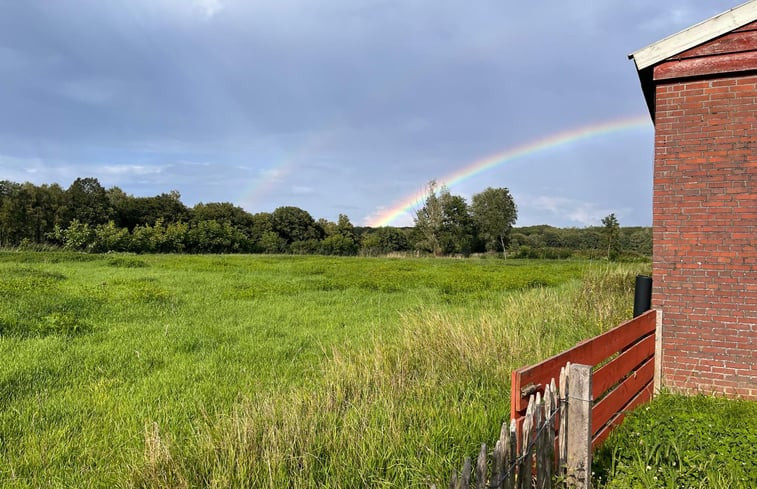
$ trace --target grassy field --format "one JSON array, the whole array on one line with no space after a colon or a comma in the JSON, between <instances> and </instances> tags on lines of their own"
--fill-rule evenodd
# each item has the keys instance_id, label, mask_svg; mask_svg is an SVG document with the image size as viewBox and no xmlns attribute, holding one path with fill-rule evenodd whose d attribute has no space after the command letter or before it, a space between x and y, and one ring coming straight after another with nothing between
<instances>
[{"instance_id":1,"label":"grassy field","mask_svg":"<svg viewBox=\"0 0 757 489\"><path fill-rule=\"evenodd\" d=\"M633 277L649 265L569 261L387 259L272 256L101 255L3 252L0 261L0 486L18 487L423 487L448 475L464 456L476 452L481 441L494 439L500 423L509 413L509 374L513 368L532 363L631 317Z\"/></svg>"}]
</instances>

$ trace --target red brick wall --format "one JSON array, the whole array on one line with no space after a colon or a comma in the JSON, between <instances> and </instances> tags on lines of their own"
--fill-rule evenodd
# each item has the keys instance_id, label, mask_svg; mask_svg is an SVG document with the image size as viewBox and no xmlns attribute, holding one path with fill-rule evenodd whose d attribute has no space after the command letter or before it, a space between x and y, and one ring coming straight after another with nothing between
<instances>
[{"instance_id":1,"label":"red brick wall","mask_svg":"<svg viewBox=\"0 0 757 489\"><path fill-rule=\"evenodd\" d=\"M721 78L659 81L656 90L656 124L653 207L654 282L653 305L662 310L662 383L676 391L714 393L757 399L757 74Z\"/></svg>"}]
</instances>

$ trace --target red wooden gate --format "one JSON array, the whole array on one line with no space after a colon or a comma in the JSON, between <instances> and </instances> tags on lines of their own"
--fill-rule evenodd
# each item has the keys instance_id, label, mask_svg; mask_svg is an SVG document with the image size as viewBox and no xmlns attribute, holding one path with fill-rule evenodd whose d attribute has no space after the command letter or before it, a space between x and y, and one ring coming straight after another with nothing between
<instances>
[{"instance_id":1,"label":"red wooden gate","mask_svg":"<svg viewBox=\"0 0 757 489\"><path fill-rule=\"evenodd\" d=\"M596 446L604 440L612 429L622 421L626 412L651 398L653 391L656 311L651 310L607 332L578 344L572 348L536 364L513 371L511 387L511 418L520 424L527 408L529 396L536 392L543 392L545 386L553 378L559 378L560 368L569 362L594 366L593 382L592 435L592 445Z\"/></svg>"}]
</instances>

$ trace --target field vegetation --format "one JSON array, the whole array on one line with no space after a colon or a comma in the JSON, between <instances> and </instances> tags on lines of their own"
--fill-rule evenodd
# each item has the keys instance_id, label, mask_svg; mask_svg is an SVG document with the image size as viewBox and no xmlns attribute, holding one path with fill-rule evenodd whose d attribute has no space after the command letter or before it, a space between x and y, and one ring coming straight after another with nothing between
<instances>
[{"instance_id":1,"label":"field vegetation","mask_svg":"<svg viewBox=\"0 0 757 489\"><path fill-rule=\"evenodd\" d=\"M745 489L757 488L757 403L743 400L732 400L701 395L692 397L662 393L649 404L634 411L595 454L594 465L594 478L597 487L608 489L647 488L653 489L676 488Z\"/></svg>"},{"instance_id":2,"label":"field vegetation","mask_svg":"<svg viewBox=\"0 0 757 489\"><path fill-rule=\"evenodd\" d=\"M227 255L151 255L5 252L0 254L0 484L4 487L418 487L446 478L463 457L476 452L481 441L494 438L500 422L509 414L509 377L511 369L537 361L630 318L633 277L649 265L581 261L402 259Z\"/></svg>"}]
</instances>

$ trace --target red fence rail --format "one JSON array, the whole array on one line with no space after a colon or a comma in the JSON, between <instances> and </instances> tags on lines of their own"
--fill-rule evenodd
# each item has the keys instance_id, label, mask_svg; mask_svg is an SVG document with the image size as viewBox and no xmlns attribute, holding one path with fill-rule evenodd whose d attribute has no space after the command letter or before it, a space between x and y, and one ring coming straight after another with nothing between
<instances>
[{"instance_id":1,"label":"red fence rail","mask_svg":"<svg viewBox=\"0 0 757 489\"><path fill-rule=\"evenodd\" d=\"M592 445L596 446L604 440L612 429L622 421L627 411L650 399L653 391L656 311L651 310L607 332L578 344L572 348L532 366L524 367L512 372L511 395L511 417L520 425L527 409L529 396L534 393L543 391L552 378L559 378L560 368L569 362L595 366L593 380L592 435Z\"/></svg>"}]
</instances>

